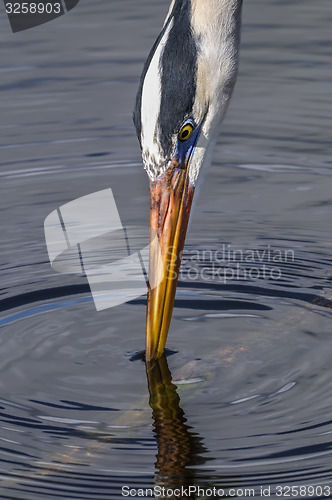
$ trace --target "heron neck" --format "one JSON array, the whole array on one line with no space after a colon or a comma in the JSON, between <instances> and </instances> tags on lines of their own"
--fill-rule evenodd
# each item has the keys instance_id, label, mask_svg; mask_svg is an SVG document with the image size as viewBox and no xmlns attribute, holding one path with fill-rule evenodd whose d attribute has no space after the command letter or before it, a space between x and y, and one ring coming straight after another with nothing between
<instances>
[{"instance_id":1,"label":"heron neck","mask_svg":"<svg viewBox=\"0 0 332 500\"><path fill-rule=\"evenodd\" d=\"M193 28L197 33L206 34L209 30L217 34L232 32L234 28L234 22L240 22L242 5L243 0L190 0L191 4L191 20Z\"/></svg>"}]
</instances>

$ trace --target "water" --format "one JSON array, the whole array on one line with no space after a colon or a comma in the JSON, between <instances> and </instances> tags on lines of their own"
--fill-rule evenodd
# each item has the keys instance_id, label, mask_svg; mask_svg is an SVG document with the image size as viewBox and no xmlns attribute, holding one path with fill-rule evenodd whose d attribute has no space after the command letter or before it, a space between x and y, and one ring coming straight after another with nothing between
<instances>
[{"instance_id":1,"label":"water","mask_svg":"<svg viewBox=\"0 0 332 500\"><path fill-rule=\"evenodd\" d=\"M46 216L63 203L111 186L124 225L145 226L148 219L148 185L141 163L131 115L141 67L168 7L165 2L104 1L83 3L62 19L23 33L11 35L5 16L1 16L1 226L0 371L1 375L0 416L1 499L75 499L120 498L123 484L135 488L188 485L224 489L253 488L259 497L261 487L271 487L271 497L276 498L277 486L331 486L331 327L332 305L331 276L331 167L330 146L331 98L330 29L332 17L328 0L282 2L254 0L245 5L240 74L235 95L193 218L167 347L177 353L162 361L161 373L149 378L150 401L145 367L139 356L131 356L144 348L145 298L97 314L84 276L55 274L49 265L42 227ZM313 498L331 496L327 490L305 490Z\"/></svg>"}]
</instances>

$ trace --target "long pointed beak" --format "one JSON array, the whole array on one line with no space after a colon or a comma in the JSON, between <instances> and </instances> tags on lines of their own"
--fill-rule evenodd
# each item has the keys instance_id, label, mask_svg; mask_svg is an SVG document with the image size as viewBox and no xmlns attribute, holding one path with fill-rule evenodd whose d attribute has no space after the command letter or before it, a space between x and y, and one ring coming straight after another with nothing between
<instances>
[{"instance_id":1,"label":"long pointed beak","mask_svg":"<svg viewBox=\"0 0 332 500\"><path fill-rule=\"evenodd\" d=\"M182 255L194 192L194 188L189 179L188 172L189 160L183 169L177 160L173 159L171 166L155 180L150 182L150 245L149 268L149 284L147 304L146 349L146 358L148 362L161 356L164 350L172 314Z\"/></svg>"}]
</instances>

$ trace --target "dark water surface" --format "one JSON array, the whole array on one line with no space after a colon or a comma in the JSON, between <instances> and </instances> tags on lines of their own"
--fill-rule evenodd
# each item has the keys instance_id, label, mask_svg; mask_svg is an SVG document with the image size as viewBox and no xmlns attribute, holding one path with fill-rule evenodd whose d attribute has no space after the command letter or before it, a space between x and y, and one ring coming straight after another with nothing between
<instances>
[{"instance_id":1,"label":"dark water surface","mask_svg":"<svg viewBox=\"0 0 332 500\"><path fill-rule=\"evenodd\" d=\"M332 185L331 138L332 99L331 30L332 14L330 0L252 1L245 3L240 75L237 87L214 157L194 213L168 343L175 354L162 361L158 375L146 377L144 362L131 360L131 354L144 348L145 297L97 314L84 276L55 274L49 265L43 230L44 219L61 204L111 186L124 225L145 226L148 220L148 182L142 167L131 116L141 68L169 6L164 1L104 0L82 3L63 18L27 32L12 35L3 12L0 21L1 177L0 394L0 499L120 499L123 484L136 488L189 485L234 490L237 498L243 497L238 489L253 488L259 498L261 486L271 487L271 498L277 498L277 486L309 486L302 497L332 497L332 390L331 189Z\"/></svg>"}]
</instances>

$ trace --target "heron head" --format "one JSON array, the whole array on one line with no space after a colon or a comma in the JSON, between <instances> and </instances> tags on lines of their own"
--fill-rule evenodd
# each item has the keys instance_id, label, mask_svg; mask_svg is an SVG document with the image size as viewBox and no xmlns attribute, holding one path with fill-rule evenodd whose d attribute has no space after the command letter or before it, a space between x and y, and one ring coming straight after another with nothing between
<instances>
[{"instance_id":1,"label":"heron head","mask_svg":"<svg viewBox=\"0 0 332 500\"><path fill-rule=\"evenodd\" d=\"M219 124L225 112L232 93L236 78L238 55L240 20L242 0L173 0L163 28L153 47L144 67L137 96L134 120L141 148L144 165L150 180L150 198L151 202L150 225L153 235L157 234L161 257L157 257L151 245L150 254L148 306L147 313L147 360L159 357L164 349L171 318L181 259L193 196L202 169L209 163L210 153L219 131Z\"/></svg>"}]
</instances>

